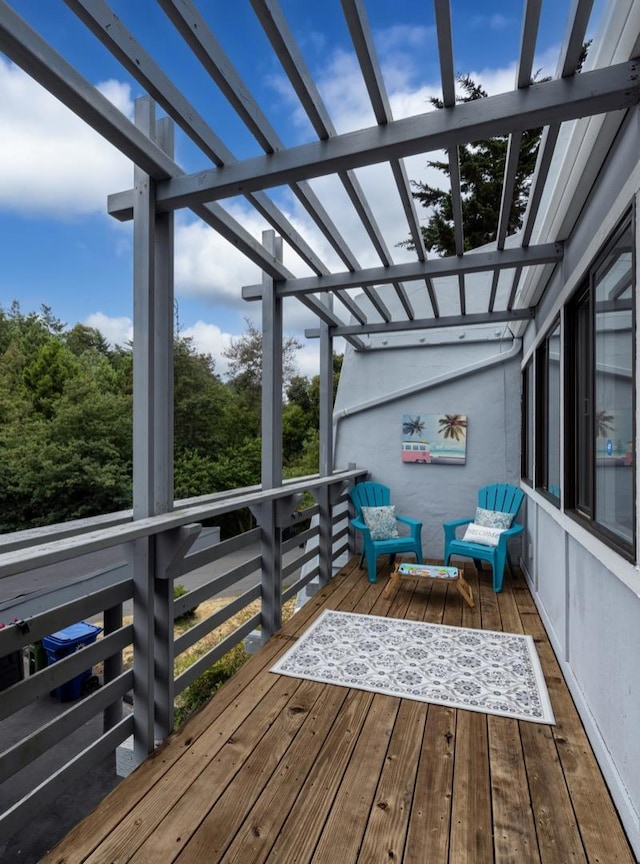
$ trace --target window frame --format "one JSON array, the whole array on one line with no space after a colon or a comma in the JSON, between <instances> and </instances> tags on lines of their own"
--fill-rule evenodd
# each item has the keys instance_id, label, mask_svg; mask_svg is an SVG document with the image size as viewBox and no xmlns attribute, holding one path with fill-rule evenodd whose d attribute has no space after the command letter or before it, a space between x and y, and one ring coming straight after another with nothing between
<instances>
[{"instance_id":1,"label":"window frame","mask_svg":"<svg viewBox=\"0 0 640 864\"><path fill-rule=\"evenodd\" d=\"M530 356L521 372L521 480L530 487L534 487L534 471L535 419L536 415L535 406L534 358Z\"/></svg>"},{"instance_id":2,"label":"window frame","mask_svg":"<svg viewBox=\"0 0 640 864\"><path fill-rule=\"evenodd\" d=\"M632 437L635 442L637 432L636 413L636 384L637 380L636 347L637 318L636 313L636 207L631 207L624 215L591 262L579 286L566 304L564 353L565 359L564 383L565 387L564 484L566 513L588 531L628 560L635 562L637 553L637 505L636 470L632 470L632 540L628 542L597 519L597 503L596 462L597 456L594 409L596 404L596 323L595 300L597 286L596 277L603 263L627 230L631 235L631 315L631 403ZM585 400L589 401L589 415L580 408ZM633 466L638 454L634 451Z\"/></svg>"},{"instance_id":3,"label":"window frame","mask_svg":"<svg viewBox=\"0 0 640 864\"><path fill-rule=\"evenodd\" d=\"M557 508L561 507L561 498L550 490L548 484L549 454L550 445L549 436L549 395L550 391L549 380L549 342L558 329L560 341L560 352L562 352L562 342L563 334L560 316L556 316L550 325L535 352L535 389L534 393L535 415L535 461L534 465L535 489ZM557 407L559 425L562 418L562 395L560 392ZM562 452L559 453L560 475L558 479L562 481ZM561 446L562 432L560 428L557 444Z\"/></svg>"}]
</instances>

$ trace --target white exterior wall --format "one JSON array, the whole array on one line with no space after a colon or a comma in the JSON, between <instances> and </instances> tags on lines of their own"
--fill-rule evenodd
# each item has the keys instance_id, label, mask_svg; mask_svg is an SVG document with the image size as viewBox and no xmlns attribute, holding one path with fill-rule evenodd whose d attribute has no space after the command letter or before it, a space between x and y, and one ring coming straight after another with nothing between
<instances>
[{"instance_id":1,"label":"white exterior wall","mask_svg":"<svg viewBox=\"0 0 640 864\"><path fill-rule=\"evenodd\" d=\"M640 855L640 677L638 670L640 651L640 598L620 577L621 573L628 577L629 562L615 561L616 555L610 550L600 549L604 544L570 524L571 520L562 514L552 514L553 506L534 493L529 493L525 547L531 544L534 556L522 562L528 566L530 586L553 647L635 852Z\"/></svg>"},{"instance_id":2,"label":"white exterior wall","mask_svg":"<svg viewBox=\"0 0 640 864\"><path fill-rule=\"evenodd\" d=\"M489 483L502 482L519 483L520 459L520 363L518 356L505 363L482 369L482 365L507 352L513 344L510 339L473 344L429 346L361 353L349 351L345 357L336 403L336 436L335 465L345 465L351 462L370 469L372 479L390 486L397 513L421 519L423 523L423 550L425 557L441 558L443 554L443 521L474 515L478 488ZM468 420L466 465L410 464L401 462L402 414L466 413ZM455 371L478 365L479 370L427 389L420 389L424 383L437 376L453 376ZM341 414L371 400L381 403L344 418ZM416 388L412 394L385 402L394 392L408 387ZM515 557L519 556L519 545L512 550Z\"/></svg>"},{"instance_id":3,"label":"white exterior wall","mask_svg":"<svg viewBox=\"0 0 640 864\"><path fill-rule=\"evenodd\" d=\"M523 562L539 610L634 850L640 860L640 625L640 569L637 561L629 562L532 489L523 485L528 498ZM564 262L554 275L543 300L539 316L524 336L526 361L579 284L607 238L638 195L640 188L640 167L638 147L638 111L632 111L619 132L603 169L599 172L587 202L565 243ZM636 406L636 456L640 451L637 438L640 423ZM640 281L636 271L636 304L640 295ZM640 369L636 332L636 379ZM640 258L636 225L636 269ZM636 457L636 490L640 487ZM640 509L636 500L636 526Z\"/></svg>"},{"instance_id":4,"label":"white exterior wall","mask_svg":"<svg viewBox=\"0 0 640 864\"><path fill-rule=\"evenodd\" d=\"M478 487L495 481L520 482L520 364L514 361L464 375L422 391L421 382L491 360L500 350L508 352L511 342L468 344L453 334L449 345L346 354L336 406L336 466L355 462L370 469L373 479L389 485L399 513L423 519L424 556L442 557L443 546L442 521L473 514ZM521 518L527 525L522 540L521 561L543 621L636 855L640 858L640 569L617 553L524 483L527 499ZM615 139L603 171L594 172L595 184L565 244L565 258L554 274L535 318L522 335L526 362L581 281L588 267L640 191L639 111L632 111ZM404 465L399 458L402 414L459 413L468 415L467 465ZM348 410L375 399L380 403L349 417ZM392 401L386 401L394 392L408 388L414 391ZM636 378L640 380L640 359L636 340ZM637 276L636 302L640 304L640 280ZM636 489L640 491L640 475L636 464ZM640 394L636 384L636 406L640 406ZM636 422L636 437L640 431L640 416ZM613 138L610 126L602 133ZM640 522L640 508L637 504L636 523ZM636 226L636 251L640 250Z\"/></svg>"}]
</instances>

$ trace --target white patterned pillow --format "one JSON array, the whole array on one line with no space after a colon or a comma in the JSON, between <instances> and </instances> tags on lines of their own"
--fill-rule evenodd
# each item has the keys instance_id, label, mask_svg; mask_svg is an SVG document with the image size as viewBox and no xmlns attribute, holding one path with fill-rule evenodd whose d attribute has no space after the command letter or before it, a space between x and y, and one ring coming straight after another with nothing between
<instances>
[{"instance_id":1,"label":"white patterned pillow","mask_svg":"<svg viewBox=\"0 0 640 864\"><path fill-rule=\"evenodd\" d=\"M505 512L489 510L477 507L474 520L476 525L502 529L510 529L514 518L513 514Z\"/></svg>"},{"instance_id":2,"label":"white patterned pillow","mask_svg":"<svg viewBox=\"0 0 640 864\"><path fill-rule=\"evenodd\" d=\"M385 540L399 537L395 513L395 505L390 506L370 507L362 506L362 513L365 523L369 529L373 540Z\"/></svg>"},{"instance_id":3,"label":"white patterned pillow","mask_svg":"<svg viewBox=\"0 0 640 864\"><path fill-rule=\"evenodd\" d=\"M497 546L501 535L504 529L487 526L478 525L474 523L470 523L467 528L462 540L468 542L477 543L482 545L493 546Z\"/></svg>"}]
</instances>

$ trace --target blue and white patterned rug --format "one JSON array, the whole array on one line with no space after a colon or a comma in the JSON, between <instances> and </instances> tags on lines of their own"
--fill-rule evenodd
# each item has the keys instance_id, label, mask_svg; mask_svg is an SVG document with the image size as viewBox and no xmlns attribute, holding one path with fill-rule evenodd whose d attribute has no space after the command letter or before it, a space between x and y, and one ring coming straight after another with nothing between
<instances>
[{"instance_id":1,"label":"blue and white patterned rug","mask_svg":"<svg viewBox=\"0 0 640 864\"><path fill-rule=\"evenodd\" d=\"M440 625L326 610L270 670L275 673L463 709L549 724L555 721L539 659L532 637L517 634Z\"/></svg>"}]
</instances>

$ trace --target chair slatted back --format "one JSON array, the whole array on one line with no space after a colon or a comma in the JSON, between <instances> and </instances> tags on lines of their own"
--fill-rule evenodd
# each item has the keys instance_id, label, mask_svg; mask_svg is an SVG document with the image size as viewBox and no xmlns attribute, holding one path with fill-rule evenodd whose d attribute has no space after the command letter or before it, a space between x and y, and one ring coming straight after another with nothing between
<instances>
[{"instance_id":1,"label":"chair slatted back","mask_svg":"<svg viewBox=\"0 0 640 864\"><path fill-rule=\"evenodd\" d=\"M509 484L493 484L481 488L478 493L478 506L490 510L510 513L517 516L525 494L519 489Z\"/></svg>"},{"instance_id":2,"label":"chair slatted back","mask_svg":"<svg viewBox=\"0 0 640 864\"><path fill-rule=\"evenodd\" d=\"M361 508L364 506L370 507L383 506L390 506L391 496L389 487L374 482L368 481L356 484L349 493L355 507L358 519L361 515Z\"/></svg>"}]
</instances>

